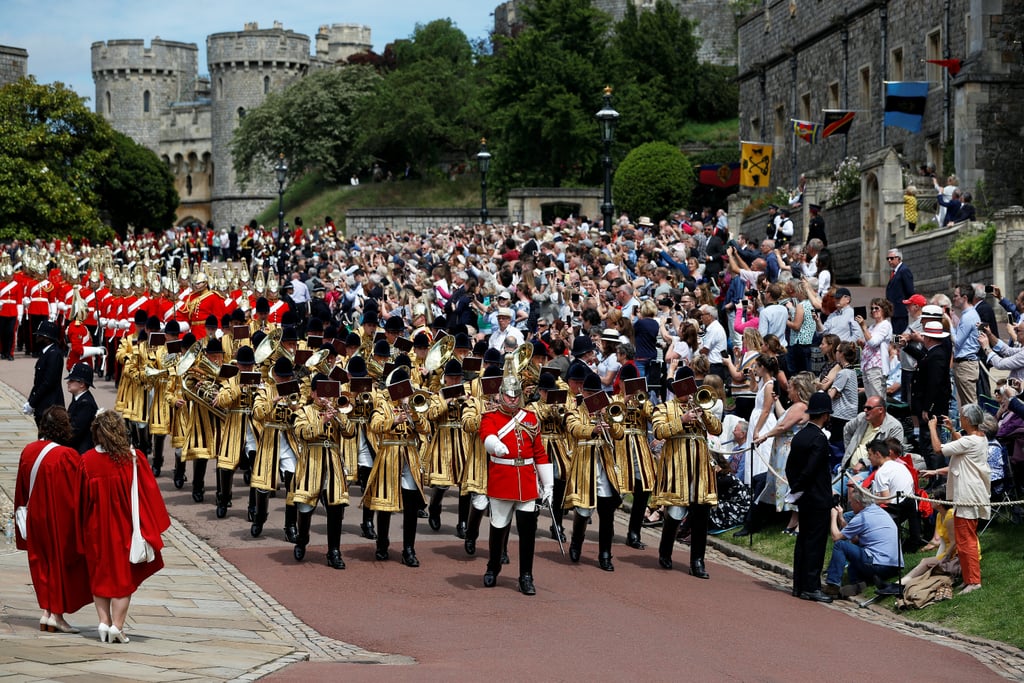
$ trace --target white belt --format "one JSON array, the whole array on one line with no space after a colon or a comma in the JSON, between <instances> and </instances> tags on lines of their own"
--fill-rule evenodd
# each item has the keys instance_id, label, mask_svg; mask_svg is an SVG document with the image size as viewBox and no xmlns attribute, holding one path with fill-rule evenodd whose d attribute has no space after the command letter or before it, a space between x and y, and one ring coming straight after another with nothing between
<instances>
[{"instance_id":1,"label":"white belt","mask_svg":"<svg viewBox=\"0 0 1024 683\"><path fill-rule=\"evenodd\" d=\"M490 462L500 465L525 466L534 464L534 458L501 458L494 456L490 456Z\"/></svg>"},{"instance_id":2,"label":"white belt","mask_svg":"<svg viewBox=\"0 0 1024 683\"><path fill-rule=\"evenodd\" d=\"M42 297L33 297L29 300L32 302L44 302L49 303L49 299Z\"/></svg>"},{"instance_id":3,"label":"white belt","mask_svg":"<svg viewBox=\"0 0 1024 683\"><path fill-rule=\"evenodd\" d=\"M0 304L15 304L18 302L17 301L10 299L0 299Z\"/></svg>"}]
</instances>

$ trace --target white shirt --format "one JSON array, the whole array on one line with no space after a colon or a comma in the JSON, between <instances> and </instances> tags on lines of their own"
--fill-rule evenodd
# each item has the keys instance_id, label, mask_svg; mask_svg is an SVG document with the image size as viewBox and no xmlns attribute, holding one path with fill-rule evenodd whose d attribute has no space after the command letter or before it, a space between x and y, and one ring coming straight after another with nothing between
<instances>
[{"instance_id":1,"label":"white shirt","mask_svg":"<svg viewBox=\"0 0 1024 683\"><path fill-rule=\"evenodd\" d=\"M489 348L494 348L504 353L504 343L506 339L510 337L516 340L517 346L525 342L522 332L517 328L510 324L503 331L498 326L490 336L488 344Z\"/></svg>"},{"instance_id":2,"label":"white shirt","mask_svg":"<svg viewBox=\"0 0 1024 683\"><path fill-rule=\"evenodd\" d=\"M888 458L878 470L872 482L871 491L877 496L883 491L887 491L890 496L900 493L906 495L914 494L914 485L913 478L909 470L903 463Z\"/></svg>"},{"instance_id":3,"label":"white shirt","mask_svg":"<svg viewBox=\"0 0 1024 683\"><path fill-rule=\"evenodd\" d=\"M722 354L727 350L727 337L724 329L718 321L716 320L706 326L704 336L702 340L702 347L708 349L708 359L710 364L722 363Z\"/></svg>"},{"instance_id":4,"label":"white shirt","mask_svg":"<svg viewBox=\"0 0 1024 683\"><path fill-rule=\"evenodd\" d=\"M307 303L310 299L309 291L307 285L298 279L290 281L293 291L291 298L296 303Z\"/></svg>"}]
</instances>

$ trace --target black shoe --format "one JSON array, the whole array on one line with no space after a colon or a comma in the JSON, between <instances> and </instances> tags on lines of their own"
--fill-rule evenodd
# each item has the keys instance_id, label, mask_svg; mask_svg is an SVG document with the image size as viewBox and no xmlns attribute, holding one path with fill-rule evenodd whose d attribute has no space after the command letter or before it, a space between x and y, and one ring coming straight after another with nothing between
<instances>
[{"instance_id":1,"label":"black shoe","mask_svg":"<svg viewBox=\"0 0 1024 683\"><path fill-rule=\"evenodd\" d=\"M528 574L524 574L519 577L518 583L520 592L528 596L536 595L536 590L534 584L532 575Z\"/></svg>"},{"instance_id":2,"label":"black shoe","mask_svg":"<svg viewBox=\"0 0 1024 683\"><path fill-rule=\"evenodd\" d=\"M161 467L157 465L153 465L152 468L154 478L158 478L160 476L161 472Z\"/></svg>"},{"instance_id":3,"label":"black shoe","mask_svg":"<svg viewBox=\"0 0 1024 683\"><path fill-rule=\"evenodd\" d=\"M420 518L428 518L429 514L425 508L423 509L419 509L417 513L417 517Z\"/></svg>"},{"instance_id":4,"label":"black shoe","mask_svg":"<svg viewBox=\"0 0 1024 683\"><path fill-rule=\"evenodd\" d=\"M483 579L483 585L488 588L496 586L497 574L493 571L489 569L485 573Z\"/></svg>"},{"instance_id":5,"label":"black shoe","mask_svg":"<svg viewBox=\"0 0 1024 683\"><path fill-rule=\"evenodd\" d=\"M476 549L476 541L472 539L467 538L464 542L464 546L465 550L468 555L475 555Z\"/></svg>"},{"instance_id":6,"label":"black shoe","mask_svg":"<svg viewBox=\"0 0 1024 683\"><path fill-rule=\"evenodd\" d=\"M345 569L346 566L343 560L339 549L330 549L327 554L327 565L335 569Z\"/></svg>"},{"instance_id":7,"label":"black shoe","mask_svg":"<svg viewBox=\"0 0 1024 683\"><path fill-rule=\"evenodd\" d=\"M414 568L421 566L416 555L414 548L409 547L404 549L403 549L401 561L403 565Z\"/></svg>"},{"instance_id":8,"label":"black shoe","mask_svg":"<svg viewBox=\"0 0 1024 683\"><path fill-rule=\"evenodd\" d=\"M662 556L660 556L658 560L660 566L665 569L671 570L673 566L673 562L671 558Z\"/></svg>"},{"instance_id":9,"label":"black shoe","mask_svg":"<svg viewBox=\"0 0 1024 683\"><path fill-rule=\"evenodd\" d=\"M599 566L602 570L610 572L614 571L614 566L612 563L612 558L611 554L607 552L599 553L598 563L599 561Z\"/></svg>"},{"instance_id":10,"label":"black shoe","mask_svg":"<svg viewBox=\"0 0 1024 683\"><path fill-rule=\"evenodd\" d=\"M376 540L377 536L372 522L366 522L360 524L361 533L362 537L372 540Z\"/></svg>"},{"instance_id":11,"label":"black shoe","mask_svg":"<svg viewBox=\"0 0 1024 683\"><path fill-rule=\"evenodd\" d=\"M690 567L690 574L698 578L705 579L709 579L710 577L706 571L703 559L696 559L691 562Z\"/></svg>"},{"instance_id":12,"label":"black shoe","mask_svg":"<svg viewBox=\"0 0 1024 683\"><path fill-rule=\"evenodd\" d=\"M253 522L255 517L256 509L254 506L249 506L247 509L247 514L246 518L248 522Z\"/></svg>"},{"instance_id":13,"label":"black shoe","mask_svg":"<svg viewBox=\"0 0 1024 683\"><path fill-rule=\"evenodd\" d=\"M465 539L467 531L467 524L464 522L458 522L455 533L456 537L460 539Z\"/></svg>"},{"instance_id":14,"label":"black shoe","mask_svg":"<svg viewBox=\"0 0 1024 683\"><path fill-rule=\"evenodd\" d=\"M440 510L430 509L427 514L428 518L428 524L431 529L437 531L441 528Z\"/></svg>"},{"instance_id":15,"label":"black shoe","mask_svg":"<svg viewBox=\"0 0 1024 683\"><path fill-rule=\"evenodd\" d=\"M298 532L296 526L292 525L283 528L287 542L294 544L298 539Z\"/></svg>"},{"instance_id":16,"label":"black shoe","mask_svg":"<svg viewBox=\"0 0 1024 683\"><path fill-rule=\"evenodd\" d=\"M263 523L253 523L250 529L251 537L258 537L262 534L263 528Z\"/></svg>"},{"instance_id":17,"label":"black shoe","mask_svg":"<svg viewBox=\"0 0 1024 683\"><path fill-rule=\"evenodd\" d=\"M306 547L302 545L295 545L293 552L294 557L296 561L302 561L304 558L306 550Z\"/></svg>"},{"instance_id":18,"label":"black shoe","mask_svg":"<svg viewBox=\"0 0 1024 683\"><path fill-rule=\"evenodd\" d=\"M804 591L799 594L799 598L803 600L814 601L822 603L833 603L833 598L827 595L820 590L815 591L811 592Z\"/></svg>"},{"instance_id":19,"label":"black shoe","mask_svg":"<svg viewBox=\"0 0 1024 683\"><path fill-rule=\"evenodd\" d=\"M734 538L735 537L739 537L752 536L754 532L750 529L744 526L732 534Z\"/></svg>"},{"instance_id":20,"label":"black shoe","mask_svg":"<svg viewBox=\"0 0 1024 683\"><path fill-rule=\"evenodd\" d=\"M387 549L378 548L375 552L375 559L378 561L387 561L389 558L389 553Z\"/></svg>"},{"instance_id":21,"label":"black shoe","mask_svg":"<svg viewBox=\"0 0 1024 683\"><path fill-rule=\"evenodd\" d=\"M175 477L173 480L174 487L179 490L182 489L186 481L184 477Z\"/></svg>"},{"instance_id":22,"label":"black shoe","mask_svg":"<svg viewBox=\"0 0 1024 683\"><path fill-rule=\"evenodd\" d=\"M502 552L501 560L501 564L505 565L510 564L510 559L508 553L505 551Z\"/></svg>"},{"instance_id":23,"label":"black shoe","mask_svg":"<svg viewBox=\"0 0 1024 683\"><path fill-rule=\"evenodd\" d=\"M640 550L646 549L646 545L640 540L640 534L633 532L628 532L627 534L626 545L633 548Z\"/></svg>"},{"instance_id":24,"label":"black shoe","mask_svg":"<svg viewBox=\"0 0 1024 683\"><path fill-rule=\"evenodd\" d=\"M552 539L559 540L563 543L566 543L566 538L564 528L560 527L556 528L553 523L549 528L550 533Z\"/></svg>"},{"instance_id":25,"label":"black shoe","mask_svg":"<svg viewBox=\"0 0 1024 683\"><path fill-rule=\"evenodd\" d=\"M222 519L226 517L227 511L227 506L225 505L218 504L216 508L216 516L218 519Z\"/></svg>"},{"instance_id":26,"label":"black shoe","mask_svg":"<svg viewBox=\"0 0 1024 683\"><path fill-rule=\"evenodd\" d=\"M579 563L581 556L581 547L570 543L569 550L569 556L571 561L575 563Z\"/></svg>"},{"instance_id":27,"label":"black shoe","mask_svg":"<svg viewBox=\"0 0 1024 683\"><path fill-rule=\"evenodd\" d=\"M249 486L251 482L251 471L247 470L245 470L243 474L243 479L245 486Z\"/></svg>"}]
</instances>

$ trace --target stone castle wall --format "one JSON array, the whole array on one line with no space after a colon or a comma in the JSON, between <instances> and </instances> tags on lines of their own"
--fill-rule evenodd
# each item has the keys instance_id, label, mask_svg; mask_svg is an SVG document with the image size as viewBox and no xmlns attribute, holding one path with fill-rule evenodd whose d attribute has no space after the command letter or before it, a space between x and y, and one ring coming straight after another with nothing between
<instances>
[{"instance_id":1,"label":"stone castle wall","mask_svg":"<svg viewBox=\"0 0 1024 683\"><path fill-rule=\"evenodd\" d=\"M21 48L0 45L0 87L6 84L14 82L27 75L27 67L28 53L25 49Z\"/></svg>"}]
</instances>

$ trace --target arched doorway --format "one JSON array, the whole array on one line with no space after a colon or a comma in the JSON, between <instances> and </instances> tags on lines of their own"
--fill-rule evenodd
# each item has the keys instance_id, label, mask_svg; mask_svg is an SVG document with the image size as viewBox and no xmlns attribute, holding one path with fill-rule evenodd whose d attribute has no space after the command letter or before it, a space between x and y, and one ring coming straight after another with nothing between
<instances>
[{"instance_id":1,"label":"arched doorway","mask_svg":"<svg viewBox=\"0 0 1024 683\"><path fill-rule=\"evenodd\" d=\"M881 213L879 183L875 172L869 172L863 176L862 182L861 231L862 246L861 251L862 266L861 271L861 278L863 286L877 286L881 284L879 258L879 226Z\"/></svg>"}]
</instances>

